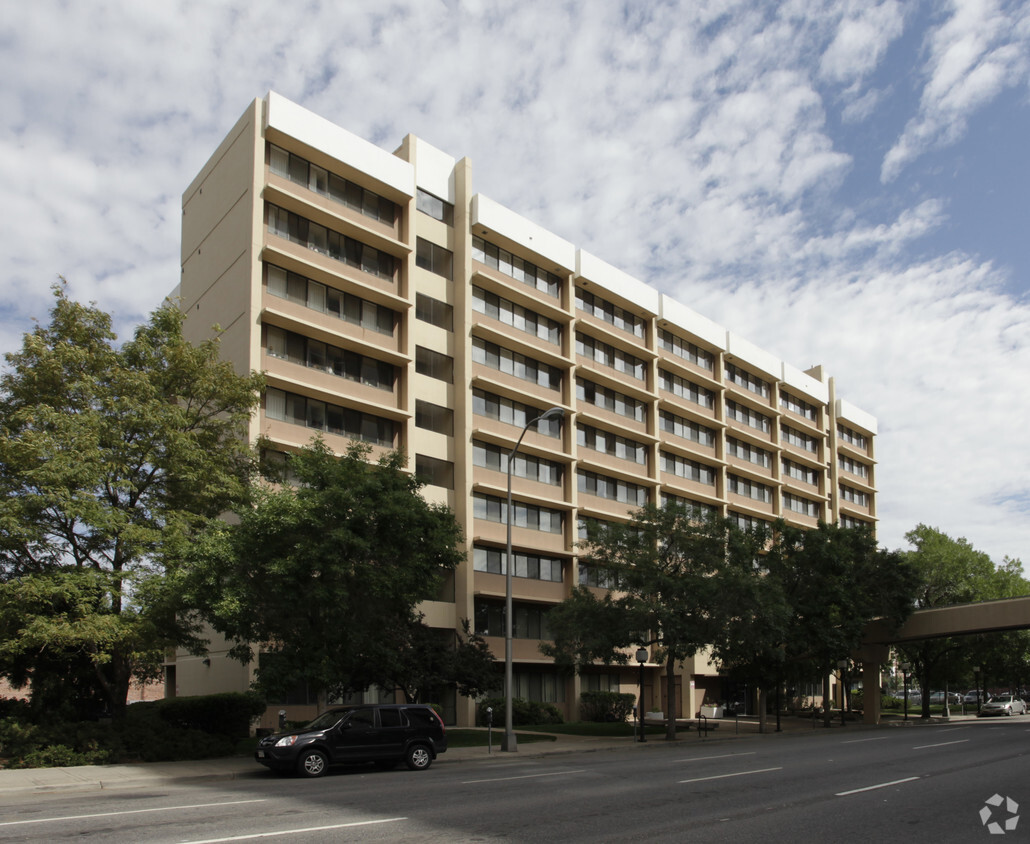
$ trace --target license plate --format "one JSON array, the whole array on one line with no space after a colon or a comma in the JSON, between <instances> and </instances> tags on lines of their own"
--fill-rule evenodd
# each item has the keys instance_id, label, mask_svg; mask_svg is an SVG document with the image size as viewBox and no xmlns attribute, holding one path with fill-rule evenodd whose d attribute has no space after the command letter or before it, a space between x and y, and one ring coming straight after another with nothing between
<instances>
[{"instance_id":1,"label":"license plate","mask_svg":"<svg viewBox=\"0 0 1030 844\"><path fill-rule=\"evenodd\" d=\"M265 757L265 753L266 752L258 750L260 751L257 751L257 757L259 758L263 758Z\"/></svg>"}]
</instances>

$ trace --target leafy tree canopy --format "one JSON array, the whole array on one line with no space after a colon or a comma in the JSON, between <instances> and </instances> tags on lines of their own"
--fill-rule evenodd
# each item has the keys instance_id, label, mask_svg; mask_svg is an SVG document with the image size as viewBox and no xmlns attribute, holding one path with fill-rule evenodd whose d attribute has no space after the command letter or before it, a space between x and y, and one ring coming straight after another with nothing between
<instances>
[{"instance_id":1,"label":"leafy tree canopy","mask_svg":"<svg viewBox=\"0 0 1030 844\"><path fill-rule=\"evenodd\" d=\"M445 575L460 562L461 529L447 507L427 503L419 493L421 481L404 471L404 455L393 451L371 464L368 445L354 444L343 457L335 457L320 439L290 458L291 484L257 490L254 505L238 512L238 523L212 525L190 551L191 569L186 588L202 615L234 644L231 656L248 663L260 648L257 685L270 695L281 695L302 683L327 695L362 689L390 674L400 658L399 643L418 621L417 604L434 596Z\"/></svg>"},{"instance_id":2,"label":"leafy tree canopy","mask_svg":"<svg viewBox=\"0 0 1030 844\"><path fill-rule=\"evenodd\" d=\"M119 348L107 313L72 301L58 284L49 323L25 334L21 351L6 355L7 369L0 378L0 641L0 672L18 684L31 680L34 706L53 706L84 697L98 697L116 714L124 708L130 676L148 677L158 670L166 646L191 642L192 629L180 621L176 594L165 577L179 550L202 525L246 498L251 465L245 430L262 382L259 376L240 377L219 356L216 340L193 346L183 336L183 312L167 302Z\"/></svg>"}]
</instances>

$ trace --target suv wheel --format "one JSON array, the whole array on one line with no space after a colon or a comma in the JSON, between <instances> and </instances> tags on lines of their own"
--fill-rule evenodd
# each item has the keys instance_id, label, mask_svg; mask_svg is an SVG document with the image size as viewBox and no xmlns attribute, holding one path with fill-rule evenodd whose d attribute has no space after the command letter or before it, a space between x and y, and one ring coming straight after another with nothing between
<instances>
[{"instance_id":1,"label":"suv wheel","mask_svg":"<svg viewBox=\"0 0 1030 844\"><path fill-rule=\"evenodd\" d=\"M326 756L321 750L313 749L303 753L298 760L298 773L302 776L310 778L321 777L326 773L328 765L328 761Z\"/></svg>"},{"instance_id":2,"label":"suv wheel","mask_svg":"<svg viewBox=\"0 0 1030 844\"><path fill-rule=\"evenodd\" d=\"M408 768L412 770L424 770L429 768L432 762L432 755L428 747L422 744L415 744L408 748L405 757L405 761Z\"/></svg>"}]
</instances>

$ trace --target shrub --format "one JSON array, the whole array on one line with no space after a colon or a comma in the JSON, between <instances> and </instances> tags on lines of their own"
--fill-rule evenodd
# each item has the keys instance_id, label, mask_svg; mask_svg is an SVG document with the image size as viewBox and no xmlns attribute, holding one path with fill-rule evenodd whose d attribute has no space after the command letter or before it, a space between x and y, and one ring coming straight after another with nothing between
<instances>
[{"instance_id":1,"label":"shrub","mask_svg":"<svg viewBox=\"0 0 1030 844\"><path fill-rule=\"evenodd\" d=\"M76 751L65 745L57 744L30 751L25 756L9 760L7 767L15 769L23 768L68 767L86 765L105 764L111 761L109 750L97 748L83 752Z\"/></svg>"},{"instance_id":2,"label":"shrub","mask_svg":"<svg viewBox=\"0 0 1030 844\"><path fill-rule=\"evenodd\" d=\"M512 702L512 716L513 726L556 724L563 723L564 719L560 710L552 704L525 700L520 698L514 698ZM477 717L479 725L486 726L487 722L486 707L493 707L493 725L499 727L505 726L505 698L487 698L480 701L477 707Z\"/></svg>"},{"instance_id":3,"label":"shrub","mask_svg":"<svg viewBox=\"0 0 1030 844\"><path fill-rule=\"evenodd\" d=\"M627 720L631 712L636 699L634 695L608 691L585 691L581 693L580 713L582 720L594 722L621 722Z\"/></svg>"},{"instance_id":4,"label":"shrub","mask_svg":"<svg viewBox=\"0 0 1030 844\"><path fill-rule=\"evenodd\" d=\"M135 704L127 710L133 715L145 714L148 709L156 711L163 720L180 728L197 730L235 740L249 736L252 720L264 713L266 706L264 698L253 692L240 693L226 693L192 697L168 698L148 703Z\"/></svg>"}]
</instances>

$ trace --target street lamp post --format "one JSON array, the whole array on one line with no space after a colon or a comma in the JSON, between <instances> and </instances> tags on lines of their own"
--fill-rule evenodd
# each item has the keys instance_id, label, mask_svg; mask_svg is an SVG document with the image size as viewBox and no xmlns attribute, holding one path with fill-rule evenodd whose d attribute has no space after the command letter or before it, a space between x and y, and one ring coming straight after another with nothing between
<instances>
[{"instance_id":1,"label":"street lamp post","mask_svg":"<svg viewBox=\"0 0 1030 844\"><path fill-rule=\"evenodd\" d=\"M506 562L505 643L505 730L502 742L501 750L507 752L517 752L517 741L512 726L513 679L512 640L513 614L512 601L512 468L515 457L523 438L530 427L541 421L561 418L564 414L564 408L552 407L540 415L528 421L524 426L514 447L508 455L507 464L507 498L506 515L507 539Z\"/></svg>"},{"instance_id":2,"label":"street lamp post","mask_svg":"<svg viewBox=\"0 0 1030 844\"><path fill-rule=\"evenodd\" d=\"M639 683L640 693L638 710L640 714L640 731L639 742L646 742L646 737L644 731L645 724L644 719L644 666L648 658L648 650L644 647L639 647L635 655L639 665Z\"/></svg>"},{"instance_id":3,"label":"street lamp post","mask_svg":"<svg viewBox=\"0 0 1030 844\"><path fill-rule=\"evenodd\" d=\"M908 721L908 693L909 673L911 666L908 662L900 663L900 667L903 673L904 693L904 720Z\"/></svg>"}]
</instances>

